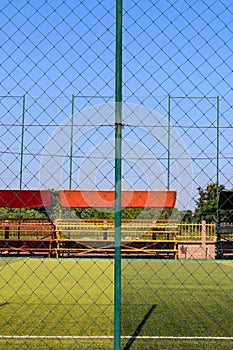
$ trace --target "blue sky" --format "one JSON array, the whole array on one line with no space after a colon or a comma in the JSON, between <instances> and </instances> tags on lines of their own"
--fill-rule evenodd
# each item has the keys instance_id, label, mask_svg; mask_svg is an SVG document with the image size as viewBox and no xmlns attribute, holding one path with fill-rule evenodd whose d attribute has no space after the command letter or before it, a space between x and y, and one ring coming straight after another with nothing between
<instances>
[{"instance_id":1,"label":"blue sky","mask_svg":"<svg viewBox=\"0 0 233 350\"><path fill-rule=\"evenodd\" d=\"M47 141L57 126L71 116L72 106L72 93L76 96L74 100L74 113L97 104L114 101L115 75L115 1L104 0L94 1L55 0L17 1L2 0L0 6L0 58L0 95L8 97L1 98L0 109L1 125L0 134L1 169L2 179L1 187L18 184L19 176L16 171L19 167L20 157L23 105L22 96L26 94L24 152L24 183L26 187L36 186L39 158ZM132 0L124 0L123 5L123 101L141 104L159 113L166 119L168 115L168 95L171 96L170 112L171 122L177 129L188 149L193 162L193 181L195 189L200 185L204 186L210 181L216 181L216 154L217 96L220 96L220 125L225 128L220 130L221 136L220 165L223 170L220 180L231 188L232 169L231 164L232 147L229 142L232 138L232 107L233 57L232 53L233 41L233 1L206 0L202 1ZM133 179L133 166L129 160L125 167ZM131 137L134 142L143 135L139 132L138 136L132 132ZM148 148L158 150L159 144L154 141ZM177 184L175 171L171 180L175 188ZM103 135L99 135L93 143L100 141ZM74 148L77 156L79 147L78 143ZM150 143L154 137L143 138ZM166 169L166 159L160 161ZM73 168L78 169L78 161ZM142 118L142 127L146 123Z\"/></svg>"},{"instance_id":2,"label":"blue sky","mask_svg":"<svg viewBox=\"0 0 233 350\"><path fill-rule=\"evenodd\" d=\"M0 94L23 95L27 93L32 96L37 97L43 94L50 96L78 94L89 95L97 94L104 95L114 95L115 43L115 1L51 1L3 1L1 3L1 33L0 37L1 51L1 60L0 71L2 79ZM220 95L231 100L232 96L231 86L233 59L231 49L233 45L233 5L231 1L187 1L181 0L175 1L123 0L123 60L124 94L128 96L133 94L138 96L174 94L179 95Z\"/></svg>"},{"instance_id":3,"label":"blue sky","mask_svg":"<svg viewBox=\"0 0 233 350\"><path fill-rule=\"evenodd\" d=\"M233 33L233 5L231 1L181 1L153 1L138 1L136 6L131 6L125 16L124 23L125 29L124 50L125 63L127 67L125 73L127 77L127 91L134 85L134 93L144 95L147 91L157 95L169 93L173 95L212 96L219 95L232 98L231 84L232 80L232 67L233 59L232 55Z\"/></svg>"}]
</instances>

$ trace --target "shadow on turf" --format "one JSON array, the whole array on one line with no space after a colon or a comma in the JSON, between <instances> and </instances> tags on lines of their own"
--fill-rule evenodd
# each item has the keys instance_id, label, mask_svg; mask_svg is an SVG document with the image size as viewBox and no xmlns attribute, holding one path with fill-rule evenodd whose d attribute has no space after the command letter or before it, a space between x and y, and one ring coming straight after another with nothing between
<instances>
[{"instance_id":1,"label":"shadow on turf","mask_svg":"<svg viewBox=\"0 0 233 350\"><path fill-rule=\"evenodd\" d=\"M154 310L156 307L155 303L154 305L151 306L151 307L147 313L144 317L143 319L134 332L132 336L127 343L123 349L124 350L129 350L133 343L134 342L141 331L143 327L147 321L151 314Z\"/></svg>"},{"instance_id":2,"label":"shadow on turf","mask_svg":"<svg viewBox=\"0 0 233 350\"><path fill-rule=\"evenodd\" d=\"M8 304L8 302L3 302L5 303L0 304L0 307L2 307Z\"/></svg>"}]
</instances>

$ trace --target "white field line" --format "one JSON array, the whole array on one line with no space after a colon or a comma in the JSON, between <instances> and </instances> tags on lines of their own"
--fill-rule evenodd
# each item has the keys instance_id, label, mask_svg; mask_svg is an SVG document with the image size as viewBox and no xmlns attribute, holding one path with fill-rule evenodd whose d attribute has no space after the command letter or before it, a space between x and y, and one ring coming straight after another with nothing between
<instances>
[{"instance_id":1,"label":"white field line","mask_svg":"<svg viewBox=\"0 0 233 350\"><path fill-rule=\"evenodd\" d=\"M61 336L57 335L51 336L44 335L39 336L35 335L36 336L30 335L0 335L0 339L114 339L114 336ZM137 339L158 339L186 340L233 340L233 337L216 337L218 336L213 337L209 336L210 337L200 336L136 336ZM121 336L122 339L130 339L133 337L131 336Z\"/></svg>"}]
</instances>

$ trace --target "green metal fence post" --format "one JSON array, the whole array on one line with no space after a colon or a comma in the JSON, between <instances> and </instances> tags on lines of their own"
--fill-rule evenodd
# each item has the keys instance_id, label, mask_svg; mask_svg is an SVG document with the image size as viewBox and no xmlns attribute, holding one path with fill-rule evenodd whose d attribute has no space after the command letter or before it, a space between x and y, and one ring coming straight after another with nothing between
<instances>
[{"instance_id":1,"label":"green metal fence post","mask_svg":"<svg viewBox=\"0 0 233 350\"><path fill-rule=\"evenodd\" d=\"M171 97L172 96L168 95L168 141L167 145L168 149L168 164L167 167L168 165L167 173L168 171L167 180L167 190L171 189L170 188L170 131L171 115Z\"/></svg>"},{"instance_id":2,"label":"green metal fence post","mask_svg":"<svg viewBox=\"0 0 233 350\"><path fill-rule=\"evenodd\" d=\"M121 154L122 132L122 0L116 0L116 61L115 70L116 68L115 77L115 252L114 275L114 350L120 350L121 329L120 331L121 323L121 253Z\"/></svg>"},{"instance_id":3,"label":"green metal fence post","mask_svg":"<svg viewBox=\"0 0 233 350\"><path fill-rule=\"evenodd\" d=\"M26 97L24 94L23 99L23 104L22 109L23 107L22 114L22 118L21 135L21 142L20 159L20 190L22 189L23 171L23 160L24 142L25 124L25 109L26 101Z\"/></svg>"},{"instance_id":4,"label":"green metal fence post","mask_svg":"<svg viewBox=\"0 0 233 350\"><path fill-rule=\"evenodd\" d=\"M69 189L73 188L72 187L72 180L73 162L73 136L74 130L73 132L74 124L74 103L75 97L76 96L72 95L72 103L71 120L71 133L70 138L71 136L70 145L70 166L69 183Z\"/></svg>"},{"instance_id":5,"label":"green metal fence post","mask_svg":"<svg viewBox=\"0 0 233 350\"><path fill-rule=\"evenodd\" d=\"M218 205L219 199L218 201L219 193L219 147L220 137L219 133L220 115L220 105L219 96L217 96L217 114L216 119L217 134L216 138L217 144L216 155L217 159L216 160L216 222L218 225L219 221L219 212Z\"/></svg>"}]
</instances>

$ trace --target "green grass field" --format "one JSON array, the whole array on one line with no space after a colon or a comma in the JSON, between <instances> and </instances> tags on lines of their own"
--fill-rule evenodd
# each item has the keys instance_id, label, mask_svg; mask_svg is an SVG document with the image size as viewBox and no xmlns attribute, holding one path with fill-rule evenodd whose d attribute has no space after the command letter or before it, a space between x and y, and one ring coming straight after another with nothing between
<instances>
[{"instance_id":1,"label":"green grass field","mask_svg":"<svg viewBox=\"0 0 233 350\"><path fill-rule=\"evenodd\" d=\"M59 259L1 258L0 263L1 278L0 283L1 330L0 348L9 349L104 349L108 350L113 349L113 300L114 290L113 281L114 261L106 259ZM233 307L233 261L171 260L138 260L122 260L122 349L226 349L232 349L233 343L232 311ZM226 337L226 339L220 339L215 337Z\"/></svg>"}]
</instances>

